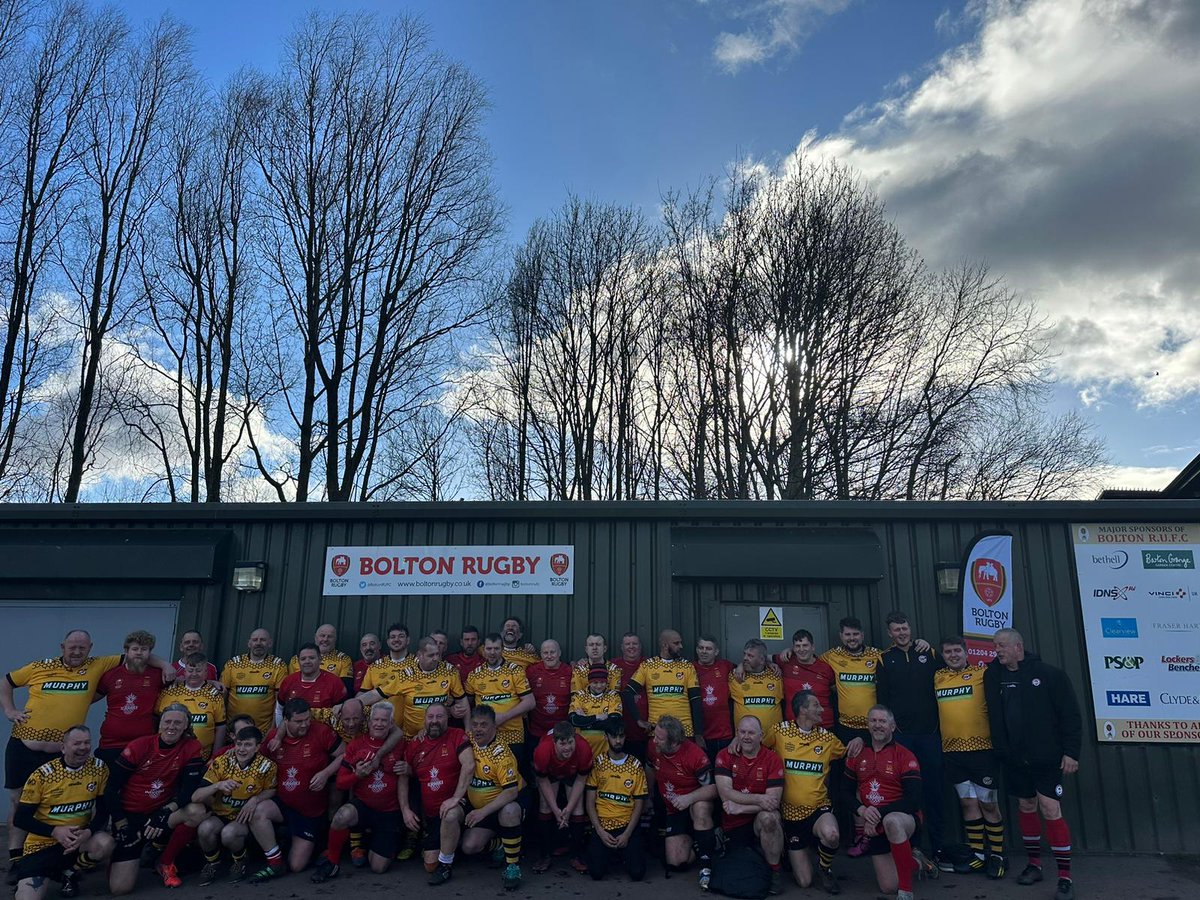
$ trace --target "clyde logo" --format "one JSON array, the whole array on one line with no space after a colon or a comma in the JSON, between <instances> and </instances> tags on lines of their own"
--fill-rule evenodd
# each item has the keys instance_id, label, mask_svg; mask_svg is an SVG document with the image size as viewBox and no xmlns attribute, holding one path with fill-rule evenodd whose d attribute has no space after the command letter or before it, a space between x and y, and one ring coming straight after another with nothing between
<instances>
[{"instance_id":1,"label":"clyde logo","mask_svg":"<svg viewBox=\"0 0 1200 900\"><path fill-rule=\"evenodd\" d=\"M1104 656L1104 665L1105 669L1127 670L1136 670L1140 668L1145 659L1139 656Z\"/></svg>"}]
</instances>

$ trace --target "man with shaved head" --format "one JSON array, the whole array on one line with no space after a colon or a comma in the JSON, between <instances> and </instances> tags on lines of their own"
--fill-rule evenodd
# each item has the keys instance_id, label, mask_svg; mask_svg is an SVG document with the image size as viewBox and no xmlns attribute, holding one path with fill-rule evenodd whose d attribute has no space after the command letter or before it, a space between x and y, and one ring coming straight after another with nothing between
<instances>
[{"instance_id":1,"label":"man with shaved head","mask_svg":"<svg viewBox=\"0 0 1200 900\"><path fill-rule=\"evenodd\" d=\"M668 629L661 632L659 639L659 655L643 661L631 678L623 693L627 714L636 715L638 694L646 694L649 719L637 722L641 728L652 731L656 722L663 716L673 716L681 722L686 736L693 739L698 733L696 726L702 726L703 715L697 676L694 665L683 657L683 641L678 631Z\"/></svg>"},{"instance_id":2,"label":"man with shaved head","mask_svg":"<svg viewBox=\"0 0 1200 900\"><path fill-rule=\"evenodd\" d=\"M247 653L234 656L224 666L221 675L221 682L226 688L226 713L230 721L240 715L248 715L264 735L273 728L278 688L288 673L286 663L272 653L273 643L270 633L260 626L250 633L247 643Z\"/></svg>"},{"instance_id":3,"label":"man with shaved head","mask_svg":"<svg viewBox=\"0 0 1200 900\"><path fill-rule=\"evenodd\" d=\"M373 633L365 633L360 639L360 658L353 663L353 693L358 693L362 688L362 682L370 665L380 658L382 643L377 635Z\"/></svg>"}]
</instances>

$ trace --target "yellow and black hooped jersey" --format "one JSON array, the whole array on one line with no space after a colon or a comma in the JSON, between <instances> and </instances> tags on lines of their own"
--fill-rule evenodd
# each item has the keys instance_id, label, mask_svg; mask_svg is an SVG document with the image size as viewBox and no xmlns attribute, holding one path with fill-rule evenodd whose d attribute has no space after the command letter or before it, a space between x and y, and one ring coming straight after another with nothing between
<instances>
[{"instance_id":1,"label":"yellow and black hooped jersey","mask_svg":"<svg viewBox=\"0 0 1200 900\"><path fill-rule=\"evenodd\" d=\"M882 661L882 654L877 648L865 647L859 655L852 655L839 646L828 651L819 657L835 671L839 722L848 728L865 729L868 710L876 703L876 677Z\"/></svg>"},{"instance_id":2,"label":"yellow and black hooped jersey","mask_svg":"<svg viewBox=\"0 0 1200 900\"><path fill-rule=\"evenodd\" d=\"M518 666L523 670L535 663L541 660L540 654L521 646L512 649L506 648L502 648L502 656L505 661Z\"/></svg>"},{"instance_id":3,"label":"yellow and black hooped jersey","mask_svg":"<svg viewBox=\"0 0 1200 900\"><path fill-rule=\"evenodd\" d=\"M571 686L572 692L586 691L589 684L590 663L576 664L572 670L572 679ZM604 663L608 672L608 690L620 692L621 687L621 670L614 662Z\"/></svg>"},{"instance_id":4,"label":"yellow and black hooped jersey","mask_svg":"<svg viewBox=\"0 0 1200 900\"><path fill-rule=\"evenodd\" d=\"M609 717L620 717L623 712L623 703L620 694L612 690L607 690L599 695L594 695L588 689L573 693L569 712L591 717L603 714ZM584 730L577 727L577 733L586 740L595 756L607 751L608 747L606 735L602 728Z\"/></svg>"},{"instance_id":5,"label":"yellow and black hooped jersey","mask_svg":"<svg viewBox=\"0 0 1200 900\"><path fill-rule=\"evenodd\" d=\"M517 705L525 695L531 694L531 690L524 669L512 663L503 662L494 669L486 665L477 668L468 676L466 690L470 694L475 705L487 704L497 712L506 711ZM499 726L498 737L502 742L510 744L523 741L525 733L523 717L516 717Z\"/></svg>"},{"instance_id":6,"label":"yellow and black hooped jersey","mask_svg":"<svg viewBox=\"0 0 1200 900\"><path fill-rule=\"evenodd\" d=\"M35 661L8 673L6 677L14 688L27 687L29 694L26 708L28 720L13 725L11 735L13 739L35 741L61 741L66 728L84 722L101 678L105 673L121 664L122 657L118 655L88 657L79 667L67 667L59 657Z\"/></svg>"},{"instance_id":7,"label":"yellow and black hooped jersey","mask_svg":"<svg viewBox=\"0 0 1200 900\"><path fill-rule=\"evenodd\" d=\"M212 756L217 727L224 724L226 720L225 697L216 689L206 684L193 690L182 683L177 682L162 691L155 706L155 712L160 714L171 703L180 703L188 709L192 731L201 745L206 760Z\"/></svg>"},{"instance_id":8,"label":"yellow and black hooped jersey","mask_svg":"<svg viewBox=\"0 0 1200 900\"><path fill-rule=\"evenodd\" d=\"M381 692L394 705L395 719L407 738L412 738L424 728L426 709L435 703L443 703L448 705L465 695L457 669L443 661L431 672L424 672L416 662L404 668Z\"/></svg>"},{"instance_id":9,"label":"yellow and black hooped jersey","mask_svg":"<svg viewBox=\"0 0 1200 900\"><path fill-rule=\"evenodd\" d=\"M21 791L19 803L36 806L35 819L51 827L66 826L84 826L91 822L97 799L104 794L110 772L103 762L91 757L79 769L70 769L60 757L37 768L29 777ZM56 844L56 839L30 833L26 835L21 855L28 855Z\"/></svg>"},{"instance_id":10,"label":"yellow and black hooped jersey","mask_svg":"<svg viewBox=\"0 0 1200 900\"><path fill-rule=\"evenodd\" d=\"M737 724L744 716L755 716L761 724L764 735L769 734L773 727L783 720L783 706L784 689L781 677L768 670L757 674L746 673L742 681L738 682L731 673L728 681L730 699L733 705L732 723L736 734Z\"/></svg>"},{"instance_id":11,"label":"yellow and black hooped jersey","mask_svg":"<svg viewBox=\"0 0 1200 900\"><path fill-rule=\"evenodd\" d=\"M223 667L220 679L227 689L226 702L226 713L229 719L242 715L249 715L264 735L274 726L274 720L277 690L281 682L288 674L287 666L279 656L269 656L257 663L248 655L244 654L231 658Z\"/></svg>"},{"instance_id":12,"label":"yellow and black hooped jersey","mask_svg":"<svg viewBox=\"0 0 1200 900\"><path fill-rule=\"evenodd\" d=\"M512 787L524 788L525 784L519 773L515 757L506 743L498 737L489 744L482 747L471 739L475 760L474 772L467 791L467 797L473 809L481 809L493 800L503 791Z\"/></svg>"},{"instance_id":13,"label":"yellow and black hooped jersey","mask_svg":"<svg viewBox=\"0 0 1200 900\"><path fill-rule=\"evenodd\" d=\"M391 691L391 685L406 669L416 664L415 656L407 655L401 660L394 660L389 656L382 657L369 665L364 674L360 688L362 692L377 690L382 694Z\"/></svg>"},{"instance_id":14,"label":"yellow and black hooped jersey","mask_svg":"<svg viewBox=\"0 0 1200 900\"><path fill-rule=\"evenodd\" d=\"M661 657L654 657L643 661L630 680L641 685L646 692L649 722L654 725L660 717L669 715L677 718L683 723L685 735L692 737L694 733L689 696L689 690L698 690L698 678L693 664L686 660L667 660Z\"/></svg>"},{"instance_id":15,"label":"yellow and black hooped jersey","mask_svg":"<svg viewBox=\"0 0 1200 900\"><path fill-rule=\"evenodd\" d=\"M211 810L217 815L227 819L235 817L248 800L257 795L276 788L277 768L274 762L257 753L244 768L239 764L233 751L218 756L211 762L204 776L204 781L211 785L226 780L233 780L238 784L232 792L214 795L211 800Z\"/></svg>"},{"instance_id":16,"label":"yellow and black hooped jersey","mask_svg":"<svg viewBox=\"0 0 1200 900\"><path fill-rule=\"evenodd\" d=\"M778 724L765 738L764 745L774 750L784 763L784 787L782 807L783 817L790 821L803 820L822 807L830 805L828 778L831 763L846 756L846 748L836 736L818 726L806 733L791 721Z\"/></svg>"},{"instance_id":17,"label":"yellow and black hooped jersey","mask_svg":"<svg viewBox=\"0 0 1200 900\"><path fill-rule=\"evenodd\" d=\"M633 805L638 799L645 800L648 795L645 771L641 763L631 755L626 755L622 762L614 763L607 753L601 753L595 760L585 789L595 792L596 813L601 825L606 830L624 829L629 823L633 812Z\"/></svg>"},{"instance_id":18,"label":"yellow and black hooped jersey","mask_svg":"<svg viewBox=\"0 0 1200 900\"><path fill-rule=\"evenodd\" d=\"M953 752L987 750L992 748L989 720L983 682L984 666L968 666L958 671L947 668L938 669L934 676L934 687L937 703L943 751Z\"/></svg>"},{"instance_id":19,"label":"yellow and black hooped jersey","mask_svg":"<svg viewBox=\"0 0 1200 900\"><path fill-rule=\"evenodd\" d=\"M320 668L333 674L340 678L347 679L353 677L353 661L350 656L340 651L335 650L321 655ZM288 666L288 674L293 674L300 671L298 656L292 656Z\"/></svg>"}]
</instances>

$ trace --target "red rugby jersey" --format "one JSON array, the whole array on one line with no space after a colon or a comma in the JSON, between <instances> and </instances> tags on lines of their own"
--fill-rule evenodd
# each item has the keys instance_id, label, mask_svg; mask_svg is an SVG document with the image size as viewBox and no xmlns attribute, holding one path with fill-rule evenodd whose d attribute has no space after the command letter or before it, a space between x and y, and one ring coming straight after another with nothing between
<instances>
[{"instance_id":1,"label":"red rugby jersey","mask_svg":"<svg viewBox=\"0 0 1200 900\"><path fill-rule=\"evenodd\" d=\"M540 738L546 735L557 723L566 719L569 713L571 694L572 668L561 661L557 668L549 669L540 661L529 666L525 671L535 702L534 708L529 712L529 729L532 736Z\"/></svg>"},{"instance_id":2,"label":"red rugby jersey","mask_svg":"<svg viewBox=\"0 0 1200 900\"><path fill-rule=\"evenodd\" d=\"M900 800L904 793L903 784L904 779L913 778L920 779L919 763L910 750L893 741L879 751L875 751L870 743L865 744L861 753L855 757L846 757L846 776L855 778L857 782L857 796L863 805L871 807L886 807Z\"/></svg>"},{"instance_id":3,"label":"red rugby jersey","mask_svg":"<svg viewBox=\"0 0 1200 900\"><path fill-rule=\"evenodd\" d=\"M780 667L784 683L785 720L794 720L792 701L795 694L802 690L810 690L816 695L823 709L820 725L827 730L832 730L835 720L833 693L836 687L836 675L830 665L819 658L815 658L812 663L804 664L793 658L784 663L777 654L775 661Z\"/></svg>"},{"instance_id":4,"label":"red rugby jersey","mask_svg":"<svg viewBox=\"0 0 1200 900\"><path fill-rule=\"evenodd\" d=\"M329 790L312 791L308 787L315 774L328 766L341 741L332 728L314 720L305 736L297 738L287 736L285 731L278 751L271 751L268 745L279 729L273 729L262 744L261 753L277 764L277 795L287 806L305 816L315 818L324 816L328 809Z\"/></svg>"},{"instance_id":5,"label":"red rugby jersey","mask_svg":"<svg viewBox=\"0 0 1200 900\"><path fill-rule=\"evenodd\" d=\"M106 710L104 719L101 725L99 747L103 749L113 749L121 747L138 738L156 734L154 707L162 687L162 673L159 668L148 667L143 673L133 673L123 664L104 673L101 677L96 690L97 695L106 697Z\"/></svg>"},{"instance_id":6,"label":"red rugby jersey","mask_svg":"<svg viewBox=\"0 0 1200 900\"><path fill-rule=\"evenodd\" d=\"M121 805L127 813L149 814L175 799L182 769L190 764L203 768L203 752L200 743L194 737L184 736L172 746L163 745L157 733L135 739L126 746L120 757L135 770L121 790Z\"/></svg>"},{"instance_id":7,"label":"red rugby jersey","mask_svg":"<svg viewBox=\"0 0 1200 900\"><path fill-rule=\"evenodd\" d=\"M579 735L575 735L575 747L571 756L566 760L559 759L556 753L554 736L549 734L541 739L534 751L532 765L536 775L554 780L562 780L580 775L586 776L592 771L593 754L589 743Z\"/></svg>"},{"instance_id":8,"label":"red rugby jersey","mask_svg":"<svg viewBox=\"0 0 1200 900\"><path fill-rule=\"evenodd\" d=\"M693 663L697 674L704 717L703 738L707 740L719 740L733 738L733 730L729 702L730 698L728 680L734 666L732 662L718 658L711 666L705 666L698 662Z\"/></svg>"},{"instance_id":9,"label":"red rugby jersey","mask_svg":"<svg viewBox=\"0 0 1200 900\"><path fill-rule=\"evenodd\" d=\"M393 773L394 765L404 757L404 744L403 740L385 756L372 774L364 778L355 777L354 764L378 754L386 739L373 740L369 735L362 735L347 745L343 765L337 776L336 784L338 788L353 791L353 795L373 810L381 812L396 812L400 810L398 795L398 776Z\"/></svg>"},{"instance_id":10,"label":"red rugby jersey","mask_svg":"<svg viewBox=\"0 0 1200 900\"><path fill-rule=\"evenodd\" d=\"M621 670L621 679L620 690L623 692L638 669L644 661L644 657L631 662L626 660L622 656L609 660ZM637 725L637 719L630 717L627 713L623 713L627 740L645 740L647 736L645 731ZM636 696L636 707L638 711L638 718L644 721L648 720L648 707L646 695L644 691Z\"/></svg>"},{"instance_id":11,"label":"red rugby jersey","mask_svg":"<svg viewBox=\"0 0 1200 900\"><path fill-rule=\"evenodd\" d=\"M453 795L461 775L462 768L459 757L464 748L471 744L463 729L449 728L437 739L425 738L408 742L403 754L420 786L422 811L425 816L438 817L442 803Z\"/></svg>"},{"instance_id":12,"label":"red rugby jersey","mask_svg":"<svg viewBox=\"0 0 1200 900\"><path fill-rule=\"evenodd\" d=\"M730 776L734 790L757 795L765 794L768 788L784 786L784 770L781 758L769 748L762 746L753 759L731 752L730 748L722 749L717 755L715 765L715 776ZM736 814L722 813L722 823L726 829L734 829L754 821L755 814Z\"/></svg>"},{"instance_id":13,"label":"red rugby jersey","mask_svg":"<svg viewBox=\"0 0 1200 900\"><path fill-rule=\"evenodd\" d=\"M655 781L658 789L663 798L668 801L675 795L686 795L692 793L703 785L712 783L710 765L706 753L691 740L685 740L675 752L669 756L661 754L652 740L648 748L648 761L655 771ZM668 805L668 812L675 808Z\"/></svg>"},{"instance_id":14,"label":"red rugby jersey","mask_svg":"<svg viewBox=\"0 0 1200 900\"><path fill-rule=\"evenodd\" d=\"M346 696L345 686L341 679L332 673L322 669L318 671L316 679L312 682L304 682L299 672L286 676L280 684L277 696L281 705L296 697L306 700L311 708L329 708L341 702Z\"/></svg>"}]
</instances>

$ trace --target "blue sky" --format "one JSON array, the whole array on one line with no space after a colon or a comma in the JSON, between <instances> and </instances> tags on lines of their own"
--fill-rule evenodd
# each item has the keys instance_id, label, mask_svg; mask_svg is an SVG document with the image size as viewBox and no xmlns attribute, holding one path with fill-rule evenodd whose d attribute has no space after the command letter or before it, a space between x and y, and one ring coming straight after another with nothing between
<instances>
[{"instance_id":1,"label":"blue sky","mask_svg":"<svg viewBox=\"0 0 1200 900\"><path fill-rule=\"evenodd\" d=\"M1200 80L1200 3L1165 0L1148 8L1134 0L974 0L578 0L416 0L409 3L327 0L307 8L417 13L429 24L435 46L469 67L488 87L493 107L486 127L512 241L519 241L532 221L559 206L568 192L654 211L663 189L692 187L742 157L777 165L806 141L806 152L838 156L865 173L913 244L937 266L967 257L987 260L1055 324L1058 350L1056 409L1079 408L1098 425L1119 468L1110 482L1159 487L1200 450L1195 398L1200 392L1200 254L1200 132L1194 107ZM196 59L215 85L242 65L273 69L283 40L305 7L283 2L130 0L122 5L135 21L169 12L193 28Z\"/></svg>"}]
</instances>

